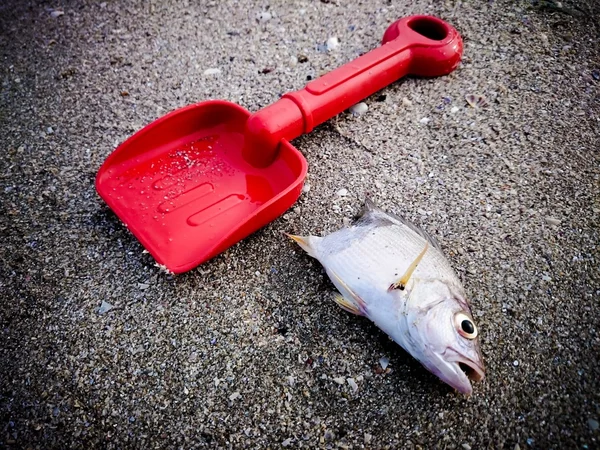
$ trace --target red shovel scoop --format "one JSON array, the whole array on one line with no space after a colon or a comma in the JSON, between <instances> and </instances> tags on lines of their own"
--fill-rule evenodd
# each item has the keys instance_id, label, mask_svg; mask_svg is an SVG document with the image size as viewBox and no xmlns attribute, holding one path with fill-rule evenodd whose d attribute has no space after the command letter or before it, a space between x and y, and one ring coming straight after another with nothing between
<instances>
[{"instance_id":1,"label":"red shovel scoop","mask_svg":"<svg viewBox=\"0 0 600 450\"><path fill-rule=\"evenodd\" d=\"M238 105L224 101L205 101L176 110L148 125L120 145L106 160L98 172L96 186L98 193L159 263L174 273L185 272L213 257L283 214L299 197L307 170L307 162L301 153L289 142L407 74L427 77L447 75L459 65L463 47L461 37L455 29L440 19L428 16L413 16L398 20L387 29L380 47L309 83L304 89L286 94L278 101L253 114Z\"/></svg>"}]
</instances>

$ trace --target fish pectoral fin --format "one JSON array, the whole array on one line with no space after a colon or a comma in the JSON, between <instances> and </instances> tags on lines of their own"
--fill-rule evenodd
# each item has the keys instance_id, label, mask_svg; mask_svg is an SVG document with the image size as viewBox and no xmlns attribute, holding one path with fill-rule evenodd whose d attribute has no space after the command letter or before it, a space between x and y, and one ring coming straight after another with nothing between
<instances>
[{"instance_id":1,"label":"fish pectoral fin","mask_svg":"<svg viewBox=\"0 0 600 450\"><path fill-rule=\"evenodd\" d=\"M392 283L388 289L390 291L396 289L404 290L410 278L420 262L424 256L429 246L429 242L426 242L424 248L411 264L409 266L403 276L393 283Z\"/></svg>"},{"instance_id":2,"label":"fish pectoral fin","mask_svg":"<svg viewBox=\"0 0 600 450\"><path fill-rule=\"evenodd\" d=\"M361 316L365 314L362 312L360 308L355 302L349 301L338 292L333 292L333 300L344 310L353 314Z\"/></svg>"},{"instance_id":3,"label":"fish pectoral fin","mask_svg":"<svg viewBox=\"0 0 600 450\"><path fill-rule=\"evenodd\" d=\"M367 315L367 306L363 299L359 296L332 270L327 270L328 274L336 286L343 294L336 293L339 297L334 296L334 301L344 309L354 314L365 316Z\"/></svg>"}]
</instances>

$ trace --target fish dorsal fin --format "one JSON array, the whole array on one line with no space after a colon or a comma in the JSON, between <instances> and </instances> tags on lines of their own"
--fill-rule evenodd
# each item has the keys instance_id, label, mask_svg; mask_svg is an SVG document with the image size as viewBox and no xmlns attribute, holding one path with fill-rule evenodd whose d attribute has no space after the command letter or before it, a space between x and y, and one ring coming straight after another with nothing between
<instances>
[{"instance_id":1,"label":"fish dorsal fin","mask_svg":"<svg viewBox=\"0 0 600 450\"><path fill-rule=\"evenodd\" d=\"M414 232L428 241L430 245L440 251L442 251L440 244L432 235L418 226L401 216L391 213L386 212L379 208L371 199L367 197L360 217L356 224L358 226L372 224L385 225L385 223L406 226Z\"/></svg>"}]
</instances>

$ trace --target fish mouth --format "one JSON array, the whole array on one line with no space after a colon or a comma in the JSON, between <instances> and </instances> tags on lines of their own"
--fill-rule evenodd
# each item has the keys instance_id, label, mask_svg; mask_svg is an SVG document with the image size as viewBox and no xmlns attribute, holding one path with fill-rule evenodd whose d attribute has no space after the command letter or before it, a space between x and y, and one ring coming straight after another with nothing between
<instances>
[{"instance_id":1,"label":"fish mouth","mask_svg":"<svg viewBox=\"0 0 600 450\"><path fill-rule=\"evenodd\" d=\"M459 361L458 365L460 369L466 375L469 380L477 382L482 381L485 376L484 369L475 364L471 361L467 362Z\"/></svg>"},{"instance_id":2,"label":"fish mouth","mask_svg":"<svg viewBox=\"0 0 600 450\"><path fill-rule=\"evenodd\" d=\"M472 395L472 388L471 381L478 382L485 378L485 370L481 362L481 358L477 355L473 358L468 357L451 348L447 348L442 354L438 356L439 362L437 370L431 370L448 384L463 394L468 395Z\"/></svg>"}]
</instances>

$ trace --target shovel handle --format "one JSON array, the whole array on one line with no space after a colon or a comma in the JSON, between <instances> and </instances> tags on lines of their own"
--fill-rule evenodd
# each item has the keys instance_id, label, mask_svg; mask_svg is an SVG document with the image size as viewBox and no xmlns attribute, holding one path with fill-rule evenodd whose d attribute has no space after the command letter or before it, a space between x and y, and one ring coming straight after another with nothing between
<instances>
[{"instance_id":1,"label":"shovel handle","mask_svg":"<svg viewBox=\"0 0 600 450\"><path fill-rule=\"evenodd\" d=\"M457 30L439 18L428 16L410 16L397 21L386 30L381 46L307 84L304 89L286 94L277 102L262 109L248 119L245 134L244 156L251 164L261 167L269 165L276 157L278 144L283 139L290 141L305 133L397 80L407 75L429 77L447 75L459 65L463 49L462 40Z\"/></svg>"}]
</instances>

